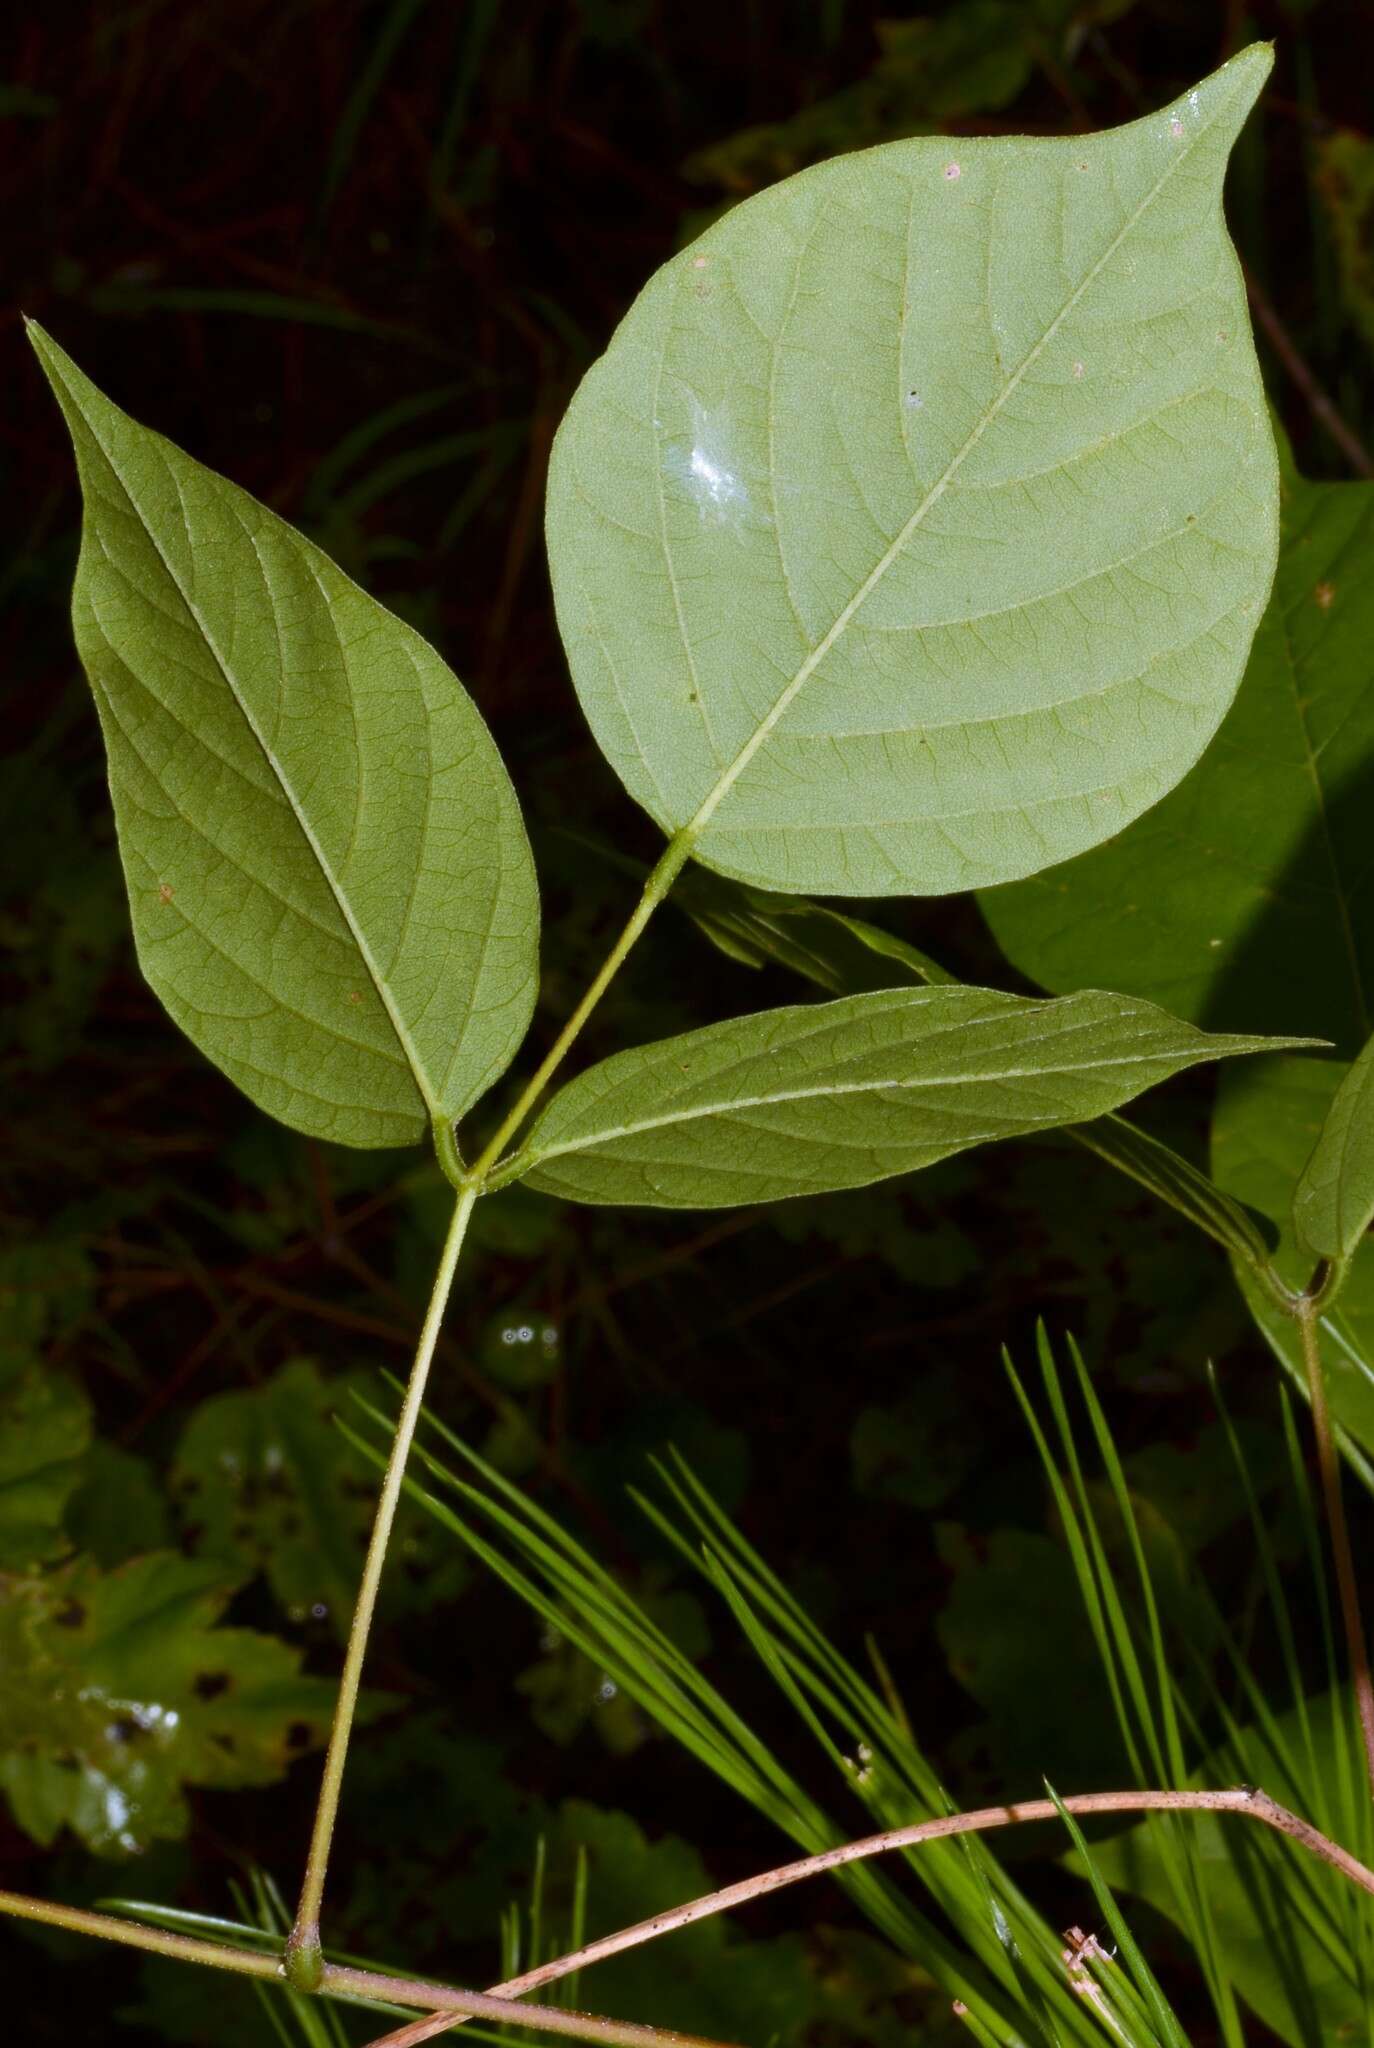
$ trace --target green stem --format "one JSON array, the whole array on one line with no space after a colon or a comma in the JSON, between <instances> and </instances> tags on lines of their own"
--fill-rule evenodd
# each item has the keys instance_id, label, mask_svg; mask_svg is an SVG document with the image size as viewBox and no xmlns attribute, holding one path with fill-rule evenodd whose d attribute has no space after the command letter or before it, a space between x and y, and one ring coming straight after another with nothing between
<instances>
[{"instance_id":1,"label":"green stem","mask_svg":"<svg viewBox=\"0 0 1374 2048\"><path fill-rule=\"evenodd\" d=\"M691 855L697 834L691 826L675 833L645 883L641 898L601 967L520 1096L476 1160L467 1177L472 1182L483 1183L507 1142L528 1116L651 917Z\"/></svg>"},{"instance_id":2,"label":"green stem","mask_svg":"<svg viewBox=\"0 0 1374 2048\"><path fill-rule=\"evenodd\" d=\"M444 2011L449 2017L474 2018L509 2024L515 2007L522 2026L620 2048L720 2048L720 2044L677 2032L540 2005L529 2008L515 2006L515 1999L341 1965L323 1964L314 1989L330 1996ZM0 1913L89 1935L170 1959L234 1972L281 1984L287 1973L277 1957L126 1921L107 1914L55 1904L7 1892L0 1892Z\"/></svg>"},{"instance_id":3,"label":"green stem","mask_svg":"<svg viewBox=\"0 0 1374 2048\"><path fill-rule=\"evenodd\" d=\"M434 1351L469 1219L481 1188L473 1181L459 1194L448 1230L381 1489L352 1620L297 1913L287 1944L285 1971L297 1989L316 1989L324 1971L319 1923L328 1859L371 1624L410 1447L417 1425Z\"/></svg>"},{"instance_id":4,"label":"green stem","mask_svg":"<svg viewBox=\"0 0 1374 2048\"><path fill-rule=\"evenodd\" d=\"M1324 1367L1320 1351L1320 1303L1325 1289L1320 1284L1316 1292L1303 1298L1296 1311L1302 1346L1325 1508L1342 1613L1352 1685L1363 1739L1367 1776L1374 1797L1374 1682L1371 1677L1367 1642L1360 1605L1356 1570L1343 1503L1340 1464L1328 1405Z\"/></svg>"},{"instance_id":5,"label":"green stem","mask_svg":"<svg viewBox=\"0 0 1374 2048\"><path fill-rule=\"evenodd\" d=\"M159 1929L106 1914L0 1891L0 1913L131 1947L176 1960L233 1971L263 1979L281 1981L281 1964L276 1956Z\"/></svg>"}]
</instances>

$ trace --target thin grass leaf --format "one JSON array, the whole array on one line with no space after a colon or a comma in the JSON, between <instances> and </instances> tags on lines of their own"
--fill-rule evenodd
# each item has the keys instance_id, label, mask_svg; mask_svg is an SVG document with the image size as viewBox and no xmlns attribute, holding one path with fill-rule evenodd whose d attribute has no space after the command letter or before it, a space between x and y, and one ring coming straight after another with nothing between
<instances>
[{"instance_id":1,"label":"thin grass leaf","mask_svg":"<svg viewBox=\"0 0 1374 2048\"><path fill-rule=\"evenodd\" d=\"M1188 2040L1178 2019L1149 1966L1098 1867L1079 1826L1059 1800L1054 1788L1046 1784L1047 1794L1055 1803L1080 1859L1087 1872L1100 1911L1111 1930L1119 1951L1126 1959L1138 1990L1146 2002L1157 2039L1163 2048L1189 2048Z\"/></svg>"}]
</instances>

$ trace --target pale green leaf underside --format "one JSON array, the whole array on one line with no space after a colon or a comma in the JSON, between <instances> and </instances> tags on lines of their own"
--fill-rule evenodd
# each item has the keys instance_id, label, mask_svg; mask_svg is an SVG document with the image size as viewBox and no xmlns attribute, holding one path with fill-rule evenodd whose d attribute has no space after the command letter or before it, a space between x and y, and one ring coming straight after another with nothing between
<instances>
[{"instance_id":1,"label":"pale green leaf underside","mask_svg":"<svg viewBox=\"0 0 1374 2048\"><path fill-rule=\"evenodd\" d=\"M1359 1247L1374 1216L1374 1043L1371 1039L1340 1084L1312 1152L1298 1180L1293 1203L1294 1228L1299 1242L1313 1256L1324 1259L1349 1259Z\"/></svg>"},{"instance_id":2,"label":"pale green leaf underside","mask_svg":"<svg viewBox=\"0 0 1374 2048\"><path fill-rule=\"evenodd\" d=\"M416 1142L434 1117L455 1118L501 1073L519 1046L533 1008L539 910L533 867L514 792L485 725L456 678L423 639L352 583L326 556L256 501L111 405L41 329L32 337L73 434L86 505L74 602L75 637L100 711L139 962L177 1024L257 1103L284 1122L321 1138L367 1147Z\"/></svg>"},{"instance_id":3,"label":"pale green leaf underside","mask_svg":"<svg viewBox=\"0 0 1374 2048\"><path fill-rule=\"evenodd\" d=\"M575 1079L546 1108L507 1174L544 1192L580 1201L694 1208L760 1202L857 1186L927 1166L965 1148L1098 1118L1185 1067L1208 1060L1274 1048L1278 1040L1207 1035L1148 1004L1096 991L1048 1003L983 989L947 985L892 990L754 1015L614 1056Z\"/></svg>"},{"instance_id":4,"label":"pale green leaf underside","mask_svg":"<svg viewBox=\"0 0 1374 2048\"><path fill-rule=\"evenodd\" d=\"M940 893L1022 876L1100 842L1168 792L1199 756L1232 697L1268 591L1276 549L1277 472L1238 270L1219 203L1228 150L1271 64L1257 45L1160 114L1103 135L1059 140L916 138L824 164L740 205L653 278L576 395L553 450L547 537L558 614L575 682L597 740L632 794L669 833L689 828L707 865L768 888L849 894Z\"/></svg>"},{"instance_id":5,"label":"pale green leaf underside","mask_svg":"<svg viewBox=\"0 0 1374 2048\"><path fill-rule=\"evenodd\" d=\"M984 895L981 906L1003 951L1023 972L1056 994L1104 981L1209 1025L1319 1032L1352 1054L1368 1035L1374 1010L1374 899L1367 788L1374 743L1374 485L1315 485L1296 478L1285 482L1278 577L1237 697L1208 753L1175 791L1117 839L1057 870ZM1275 972L1275 962L1301 958L1301 974Z\"/></svg>"}]
</instances>

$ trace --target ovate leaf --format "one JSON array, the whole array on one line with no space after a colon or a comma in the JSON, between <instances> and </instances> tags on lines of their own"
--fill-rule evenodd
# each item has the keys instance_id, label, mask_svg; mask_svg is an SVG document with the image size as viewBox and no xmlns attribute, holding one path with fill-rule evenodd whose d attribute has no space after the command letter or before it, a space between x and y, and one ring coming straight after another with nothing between
<instances>
[{"instance_id":1,"label":"ovate leaf","mask_svg":"<svg viewBox=\"0 0 1374 2048\"><path fill-rule=\"evenodd\" d=\"M1321 1259L1349 1259L1358 1248L1374 1216L1374 1043L1372 1039L1342 1080L1295 1191L1293 1213L1296 1236L1306 1251Z\"/></svg>"},{"instance_id":2,"label":"ovate leaf","mask_svg":"<svg viewBox=\"0 0 1374 2048\"><path fill-rule=\"evenodd\" d=\"M919 137L818 166L739 205L653 278L578 391L553 449L547 535L558 616L578 692L599 743L629 791L669 833L689 828L706 865L767 888L851 894L940 893L1019 877L1099 843L1165 794L1195 762L1231 700L1268 592L1276 548L1277 474L1239 272L1221 220L1221 186L1229 149L1270 67L1270 51L1255 45L1163 112L1103 135L1054 139Z\"/></svg>"},{"instance_id":3,"label":"ovate leaf","mask_svg":"<svg viewBox=\"0 0 1374 2048\"><path fill-rule=\"evenodd\" d=\"M300 1674L298 1653L270 1636L215 1626L238 1582L221 1569L162 1551L105 1574L86 1558L45 1577L0 1577L0 1785L20 1826L45 1845L66 1825L101 1854L134 1854L155 1839L179 1837L187 1826L184 1785L235 1787L267 1784L284 1775L291 1757L324 1738L333 1708L333 1682Z\"/></svg>"},{"instance_id":4,"label":"ovate leaf","mask_svg":"<svg viewBox=\"0 0 1374 2048\"><path fill-rule=\"evenodd\" d=\"M1372 485L1313 485L1295 477L1285 483L1281 551L1275 589L1234 705L1206 756L1173 794L1118 838L1062 868L982 897L982 907L1007 957L1042 986L1059 993L1106 981L1208 1025L1319 1032L1352 1053L1370 1033L1374 991L1374 899L1369 888L1367 793L1374 755L1374 493ZM1283 972L1276 962L1301 959L1301 973Z\"/></svg>"},{"instance_id":5,"label":"ovate leaf","mask_svg":"<svg viewBox=\"0 0 1374 2048\"><path fill-rule=\"evenodd\" d=\"M613 1056L581 1075L554 1097L507 1171L544 1192L582 1201L707 1208L854 1187L917 1169L974 1145L1096 1118L1185 1067L1216 1058L1273 1048L1273 1040L1206 1035L1146 1003L1095 992L1050 1003L960 985L893 990L750 1016Z\"/></svg>"},{"instance_id":6,"label":"ovate leaf","mask_svg":"<svg viewBox=\"0 0 1374 2048\"><path fill-rule=\"evenodd\" d=\"M87 509L73 604L76 638L100 712L140 965L177 1023L256 1103L295 1128L338 1142L377 1147L419 1140L431 1118L455 1119L505 1069L528 1025L535 985L537 902L533 869L514 793L482 719L448 667L418 635L353 584L327 557L249 496L120 412L39 328L31 333L73 436Z\"/></svg>"}]
</instances>

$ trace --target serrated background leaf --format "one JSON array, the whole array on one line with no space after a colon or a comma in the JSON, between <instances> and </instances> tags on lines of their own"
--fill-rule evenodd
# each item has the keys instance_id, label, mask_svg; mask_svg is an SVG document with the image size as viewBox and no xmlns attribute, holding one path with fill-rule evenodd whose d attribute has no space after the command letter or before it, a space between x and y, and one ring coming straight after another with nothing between
<instances>
[{"instance_id":1,"label":"serrated background leaf","mask_svg":"<svg viewBox=\"0 0 1374 2048\"><path fill-rule=\"evenodd\" d=\"M583 1201L700 1208L761 1201L862 1185L928 1165L973 1145L1073 1124L1102 1115L1180 1070L1203 1061L1273 1048L1273 1040L1205 1035L1150 1005L1097 991L1051 1003L956 985L887 991L758 1014L613 1056L564 1087L538 1119L513 1168L537 1190Z\"/></svg>"},{"instance_id":2,"label":"serrated background leaf","mask_svg":"<svg viewBox=\"0 0 1374 2048\"><path fill-rule=\"evenodd\" d=\"M1374 934L1367 821L1374 754L1374 485L1315 485L1286 479L1276 586L1235 702L1210 750L1175 792L1118 838L1058 870L983 895L982 908L1002 949L1018 968L1056 994L1105 981L1215 1027L1318 1032L1352 1053L1369 1035ZM1301 973L1283 972L1278 963L1297 959Z\"/></svg>"},{"instance_id":3,"label":"serrated background leaf","mask_svg":"<svg viewBox=\"0 0 1374 2048\"><path fill-rule=\"evenodd\" d=\"M7 1577L0 1581L0 1784L20 1825L40 1843L50 1843L65 1825L100 1853L121 1857L184 1833L189 1818L183 1786L265 1785L284 1775L291 1757L323 1739L332 1716L333 1682L301 1674L299 1653L269 1635L215 1626L239 1581L220 1567L161 1551L104 1574L87 1558L41 1578Z\"/></svg>"},{"instance_id":4,"label":"serrated background leaf","mask_svg":"<svg viewBox=\"0 0 1374 2048\"><path fill-rule=\"evenodd\" d=\"M226 1391L201 1401L180 1436L168 1481L185 1539L199 1559L245 1575L261 1572L290 1621L327 1623L342 1640L347 1638L367 1536L375 1510L376 1476L336 1425L335 1417L353 1414L352 1391L375 1396L375 1377L361 1372L327 1380L309 1360L296 1359L257 1387ZM388 1575L381 1594L383 1609L432 1606L455 1596L469 1576L466 1561L438 1542L431 1524L407 1501L400 1509L393 1545L405 1568Z\"/></svg>"},{"instance_id":5,"label":"serrated background leaf","mask_svg":"<svg viewBox=\"0 0 1374 2048\"><path fill-rule=\"evenodd\" d=\"M1165 111L1104 135L1060 140L918 138L824 164L742 204L655 276L581 386L554 446L547 537L560 625L580 698L599 743L631 793L669 833L693 825L706 864L765 887L853 894L942 893L1025 875L1097 843L1165 794L1197 759L1232 697L1270 585L1276 542L1276 472L1240 275L1223 227L1219 196L1229 148L1269 69L1270 52L1256 45Z\"/></svg>"},{"instance_id":6,"label":"serrated background leaf","mask_svg":"<svg viewBox=\"0 0 1374 2048\"><path fill-rule=\"evenodd\" d=\"M538 911L533 868L514 793L485 726L461 685L426 642L352 583L326 556L253 499L119 411L37 327L32 337L73 435L86 508L74 601L75 635L100 711L140 966L176 1022L256 1103L295 1128L338 1142L377 1147L419 1141L432 1117L457 1118L507 1066L527 1027L535 990Z\"/></svg>"}]
</instances>

